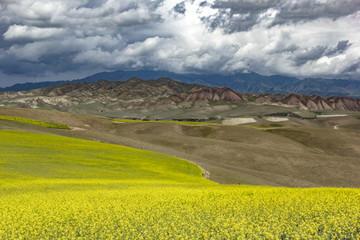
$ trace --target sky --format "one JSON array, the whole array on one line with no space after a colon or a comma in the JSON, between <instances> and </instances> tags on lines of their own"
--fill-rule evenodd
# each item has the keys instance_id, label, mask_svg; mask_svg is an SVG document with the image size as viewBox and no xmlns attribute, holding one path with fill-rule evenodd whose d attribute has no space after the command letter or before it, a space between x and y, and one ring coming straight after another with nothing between
<instances>
[{"instance_id":1,"label":"sky","mask_svg":"<svg viewBox=\"0 0 360 240\"><path fill-rule=\"evenodd\" d=\"M84 77L102 71L127 70L164 70L178 73L227 74L254 72L264 75L282 75L303 78L309 77L338 78L360 80L360 0L146 0L0 0L0 87L9 86L16 83L74 79Z\"/></svg>"}]
</instances>

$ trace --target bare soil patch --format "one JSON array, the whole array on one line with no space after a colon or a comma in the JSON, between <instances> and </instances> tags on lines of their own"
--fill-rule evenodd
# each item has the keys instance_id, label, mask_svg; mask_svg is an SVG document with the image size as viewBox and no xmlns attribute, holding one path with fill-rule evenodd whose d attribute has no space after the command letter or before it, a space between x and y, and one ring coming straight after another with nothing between
<instances>
[{"instance_id":1,"label":"bare soil patch","mask_svg":"<svg viewBox=\"0 0 360 240\"><path fill-rule=\"evenodd\" d=\"M258 122L253 118L227 118L229 119L224 119L222 122L222 124L229 125L244 124Z\"/></svg>"}]
</instances>

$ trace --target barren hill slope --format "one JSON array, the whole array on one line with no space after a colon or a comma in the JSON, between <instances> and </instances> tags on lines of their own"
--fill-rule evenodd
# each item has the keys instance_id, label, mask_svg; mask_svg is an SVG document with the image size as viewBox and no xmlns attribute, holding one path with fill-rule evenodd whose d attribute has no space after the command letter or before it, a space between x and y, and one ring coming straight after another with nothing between
<instances>
[{"instance_id":1,"label":"barren hill slope","mask_svg":"<svg viewBox=\"0 0 360 240\"><path fill-rule=\"evenodd\" d=\"M360 148L358 144L360 137L360 116L356 115L340 118L336 118L294 121L273 125L234 126L216 125L184 125L176 123L145 122L133 123L119 123L108 119L55 111L9 108L0 107L0 115L17 116L66 124L70 126L73 130L65 130L51 129L3 120L0 120L0 129L9 129L54 134L112 143L164 153L190 160L199 165L208 172L211 180L222 183L307 187L323 186L360 187Z\"/></svg>"},{"instance_id":2,"label":"barren hill slope","mask_svg":"<svg viewBox=\"0 0 360 240\"><path fill-rule=\"evenodd\" d=\"M360 99L356 99L345 97L321 97L314 95L287 94L287 95L281 96L277 98L277 102L281 102L281 103L290 105L294 105L312 110L339 110L356 111L360 111Z\"/></svg>"}]
</instances>

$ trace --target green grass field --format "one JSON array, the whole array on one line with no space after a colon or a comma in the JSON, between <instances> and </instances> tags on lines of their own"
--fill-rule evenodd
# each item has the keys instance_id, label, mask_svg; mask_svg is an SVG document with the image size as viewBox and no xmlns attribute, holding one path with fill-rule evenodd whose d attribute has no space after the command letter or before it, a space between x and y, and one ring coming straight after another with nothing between
<instances>
[{"instance_id":1,"label":"green grass field","mask_svg":"<svg viewBox=\"0 0 360 240\"><path fill-rule=\"evenodd\" d=\"M1 116L0 114L0 120L4 120L20 122L35 125L50 128L66 129L70 129L67 125L54 123L42 121L32 119L16 117L8 116Z\"/></svg>"},{"instance_id":2,"label":"green grass field","mask_svg":"<svg viewBox=\"0 0 360 240\"><path fill-rule=\"evenodd\" d=\"M315 188L311 189L260 187L216 184L201 177L202 173L199 167L187 161L161 154L114 145L43 134L35 134L13 131L0 131L0 239L358 239L360 235L360 189Z\"/></svg>"}]
</instances>

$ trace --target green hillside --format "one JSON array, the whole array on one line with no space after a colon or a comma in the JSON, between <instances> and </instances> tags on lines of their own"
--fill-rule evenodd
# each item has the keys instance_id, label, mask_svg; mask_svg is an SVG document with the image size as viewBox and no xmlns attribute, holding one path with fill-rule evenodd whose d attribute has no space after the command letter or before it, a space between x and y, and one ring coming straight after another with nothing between
<instances>
[{"instance_id":1,"label":"green hillside","mask_svg":"<svg viewBox=\"0 0 360 240\"><path fill-rule=\"evenodd\" d=\"M27 133L12 131L0 131L0 165L0 174L2 181L11 180L42 180L77 179L88 180L101 179L121 181L128 181L132 180L141 181L160 181L165 182L210 184L211 182L203 179L201 169L196 165L184 160L161 154L122 146L76 139L51 135Z\"/></svg>"}]
</instances>

